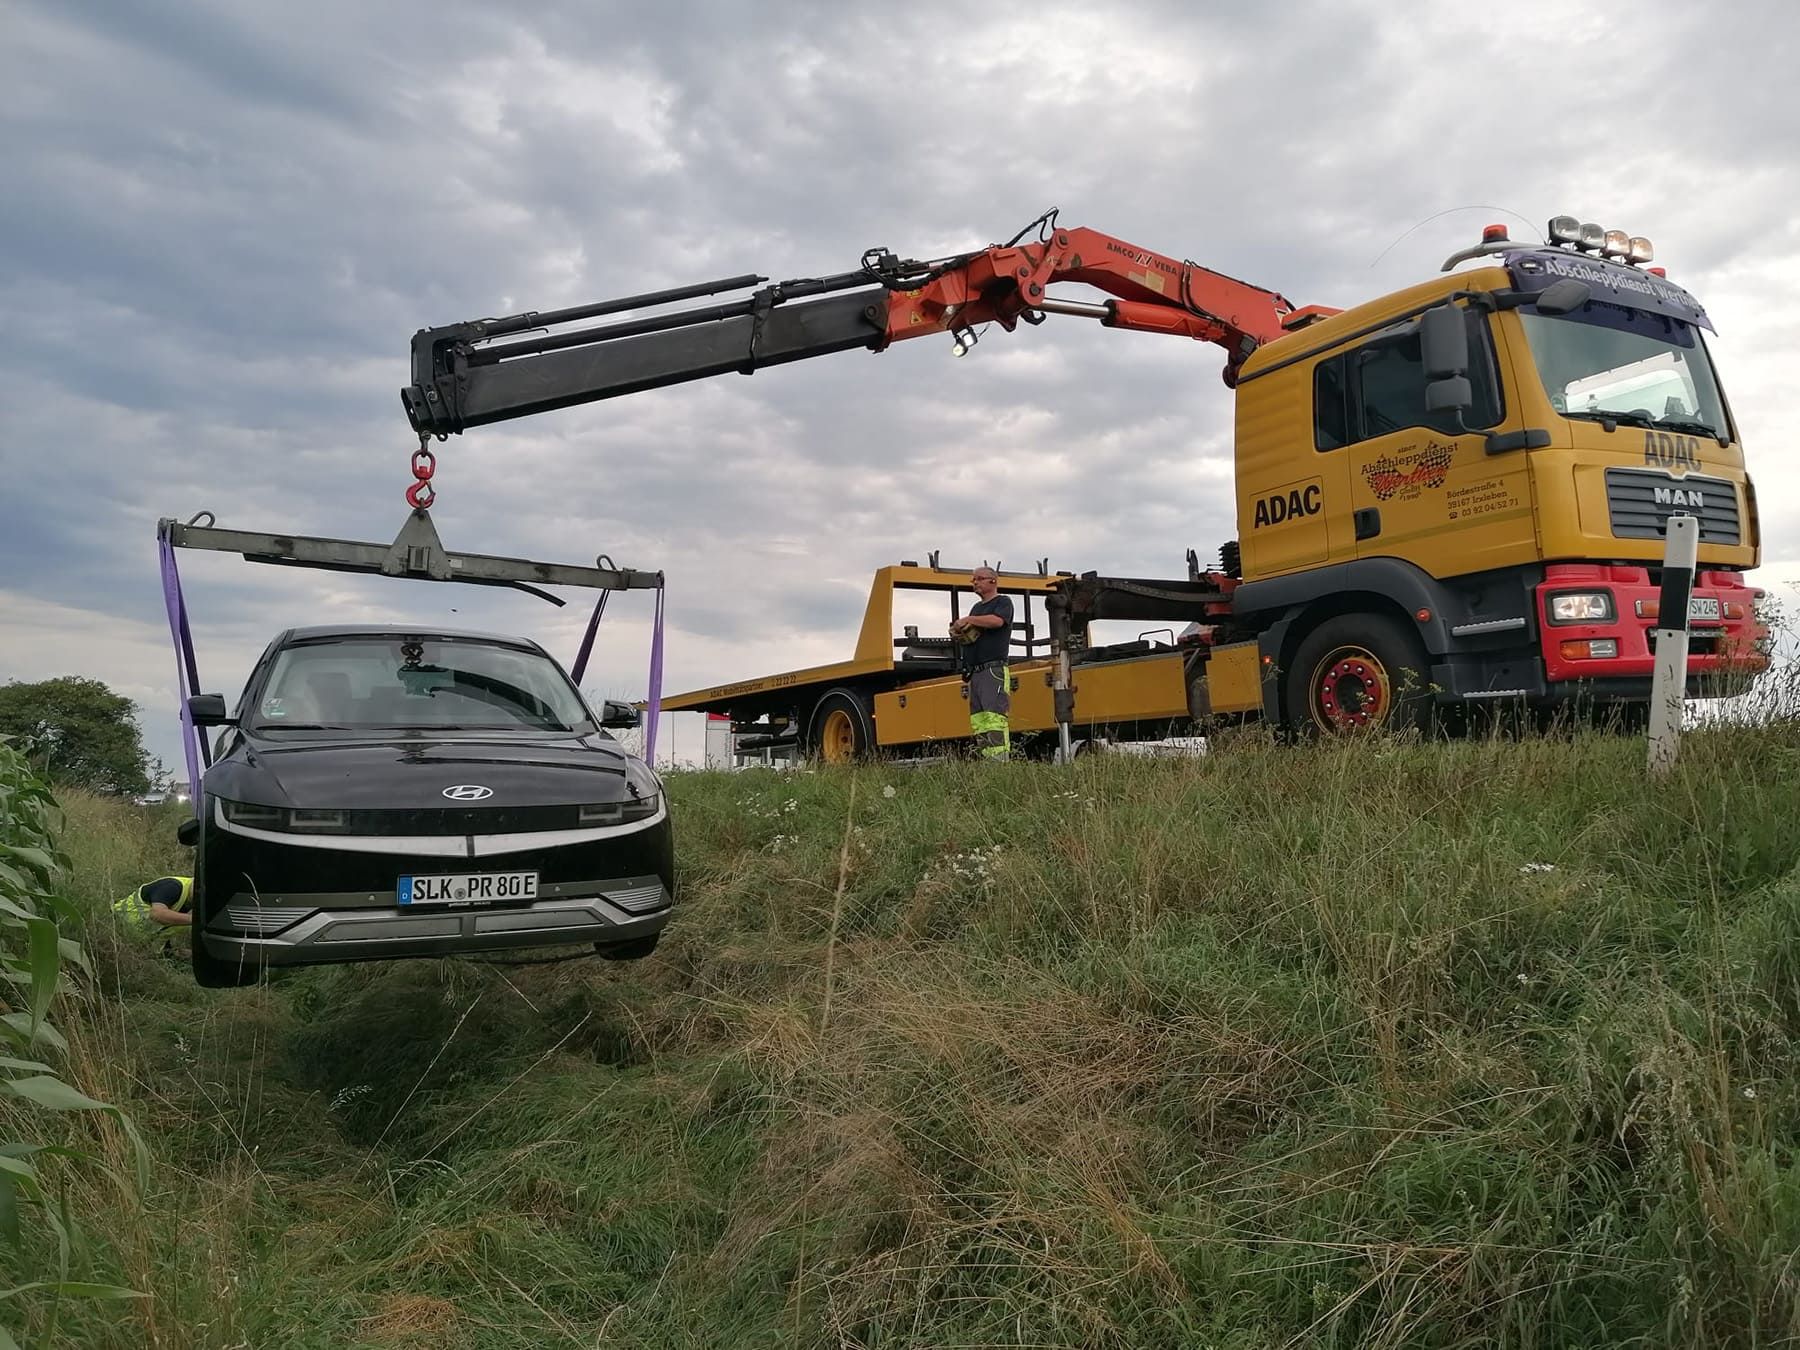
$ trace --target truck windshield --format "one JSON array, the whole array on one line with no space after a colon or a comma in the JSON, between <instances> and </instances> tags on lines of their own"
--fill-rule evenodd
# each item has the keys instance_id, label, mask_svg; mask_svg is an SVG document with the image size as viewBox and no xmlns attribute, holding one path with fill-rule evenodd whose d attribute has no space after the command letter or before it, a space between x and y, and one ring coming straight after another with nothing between
<instances>
[{"instance_id":1,"label":"truck windshield","mask_svg":"<svg viewBox=\"0 0 1800 1350\"><path fill-rule=\"evenodd\" d=\"M1539 375L1556 410L1570 417L1601 418L1730 440L1729 426L1706 347L1694 325L1655 313L1592 301L1571 314L1550 317L1521 310L1521 317Z\"/></svg>"},{"instance_id":2,"label":"truck windshield","mask_svg":"<svg viewBox=\"0 0 1800 1350\"><path fill-rule=\"evenodd\" d=\"M278 654L253 712L257 729L485 729L560 732L591 729L590 719L576 691L554 663L539 653L491 642L432 636L377 635L305 641L287 647Z\"/></svg>"}]
</instances>

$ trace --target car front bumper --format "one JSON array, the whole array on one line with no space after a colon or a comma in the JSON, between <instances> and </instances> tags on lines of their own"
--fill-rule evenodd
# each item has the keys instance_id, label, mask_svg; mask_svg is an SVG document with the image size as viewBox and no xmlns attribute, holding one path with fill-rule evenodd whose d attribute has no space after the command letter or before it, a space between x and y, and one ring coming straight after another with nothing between
<instances>
[{"instance_id":1,"label":"car front bumper","mask_svg":"<svg viewBox=\"0 0 1800 1350\"><path fill-rule=\"evenodd\" d=\"M400 906L364 893L284 894L267 902L242 894L210 912L202 930L206 951L216 960L262 967L447 955L562 944L618 944L660 933L671 917L673 898L658 876L637 876L604 881L544 884L533 902L506 905Z\"/></svg>"},{"instance_id":2,"label":"car front bumper","mask_svg":"<svg viewBox=\"0 0 1800 1350\"><path fill-rule=\"evenodd\" d=\"M284 836L228 826L215 807L205 826L196 867L196 936L211 959L231 964L265 967L440 956L555 945L628 943L656 935L669 923L675 896L672 829L666 813L639 825L548 835L475 836L455 841L456 852L441 851L431 840L394 840L391 853L383 840ZM414 874L536 872L538 893L530 901L398 903L397 880Z\"/></svg>"}]
</instances>

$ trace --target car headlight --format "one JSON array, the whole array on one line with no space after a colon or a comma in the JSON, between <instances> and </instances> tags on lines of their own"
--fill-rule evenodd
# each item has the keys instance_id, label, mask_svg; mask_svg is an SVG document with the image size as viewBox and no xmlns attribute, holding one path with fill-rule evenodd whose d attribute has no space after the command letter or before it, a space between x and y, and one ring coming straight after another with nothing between
<instances>
[{"instance_id":1,"label":"car headlight","mask_svg":"<svg viewBox=\"0 0 1800 1350\"><path fill-rule=\"evenodd\" d=\"M349 827L346 815L342 810L324 810L294 808L287 812L286 828L300 832L343 832Z\"/></svg>"},{"instance_id":2,"label":"car headlight","mask_svg":"<svg viewBox=\"0 0 1800 1350\"><path fill-rule=\"evenodd\" d=\"M286 827L286 813L284 809L265 805L221 799L220 806L226 822L260 829L280 830Z\"/></svg>"},{"instance_id":3,"label":"car headlight","mask_svg":"<svg viewBox=\"0 0 1800 1350\"><path fill-rule=\"evenodd\" d=\"M1576 592L1551 596L1549 602L1550 621L1558 624L1610 621L1615 616L1610 592Z\"/></svg>"},{"instance_id":4,"label":"car headlight","mask_svg":"<svg viewBox=\"0 0 1800 1350\"><path fill-rule=\"evenodd\" d=\"M655 795L632 800L582 805L579 809L579 824L586 826L616 825L649 818L655 815L660 808L660 797Z\"/></svg>"},{"instance_id":5,"label":"car headlight","mask_svg":"<svg viewBox=\"0 0 1800 1350\"><path fill-rule=\"evenodd\" d=\"M350 820L345 811L279 807L221 799L220 804L227 823L265 830L314 834L347 833L350 828Z\"/></svg>"}]
</instances>

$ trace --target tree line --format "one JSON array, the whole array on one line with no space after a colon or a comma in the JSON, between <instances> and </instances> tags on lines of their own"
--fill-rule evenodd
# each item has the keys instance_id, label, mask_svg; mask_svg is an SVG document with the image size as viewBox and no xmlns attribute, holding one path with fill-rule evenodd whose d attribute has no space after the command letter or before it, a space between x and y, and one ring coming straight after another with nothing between
<instances>
[{"instance_id":1,"label":"tree line","mask_svg":"<svg viewBox=\"0 0 1800 1350\"><path fill-rule=\"evenodd\" d=\"M0 737L8 738L33 771L55 788L76 787L107 794L139 794L151 788L151 763L142 741L135 703L98 680L75 676L63 676L35 682L9 682L0 686Z\"/></svg>"}]
</instances>

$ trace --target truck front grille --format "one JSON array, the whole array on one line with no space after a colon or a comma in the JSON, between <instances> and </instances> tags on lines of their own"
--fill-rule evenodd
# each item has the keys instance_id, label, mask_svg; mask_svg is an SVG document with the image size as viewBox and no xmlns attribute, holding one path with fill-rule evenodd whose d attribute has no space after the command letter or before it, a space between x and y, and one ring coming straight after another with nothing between
<instances>
[{"instance_id":1,"label":"truck front grille","mask_svg":"<svg viewBox=\"0 0 1800 1350\"><path fill-rule=\"evenodd\" d=\"M1693 514L1700 523L1700 542L1734 545L1741 543L1740 514L1736 486L1727 480L1690 474L1681 478L1651 470L1608 468L1605 476L1612 534L1621 538L1660 538L1665 535L1667 518L1674 514Z\"/></svg>"}]
</instances>

